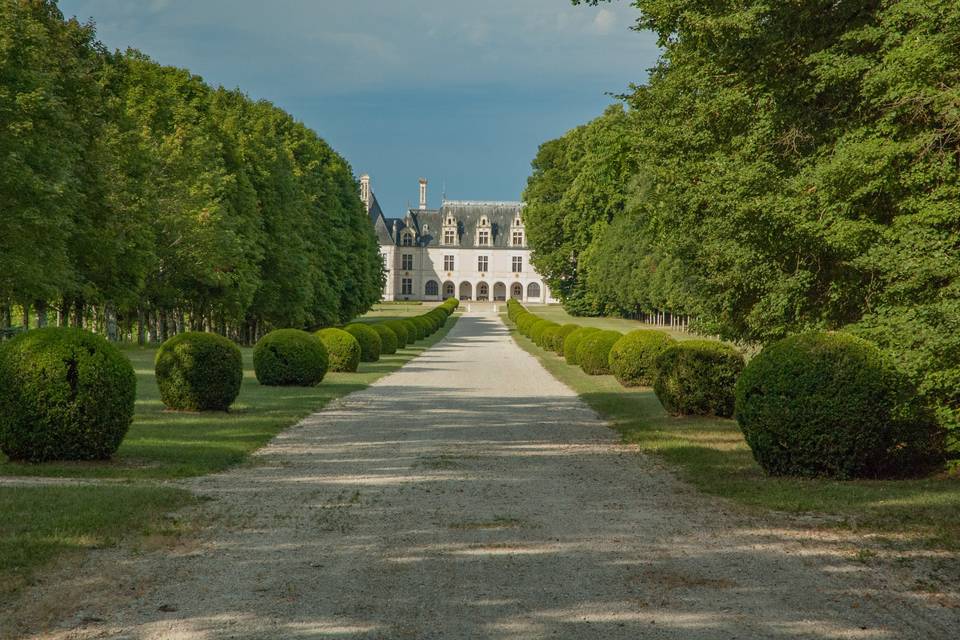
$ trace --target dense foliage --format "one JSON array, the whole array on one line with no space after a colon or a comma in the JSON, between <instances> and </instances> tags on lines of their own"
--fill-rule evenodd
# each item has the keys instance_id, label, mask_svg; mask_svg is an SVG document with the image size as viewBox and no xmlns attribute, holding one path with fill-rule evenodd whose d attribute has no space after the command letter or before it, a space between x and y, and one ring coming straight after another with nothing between
<instances>
[{"instance_id":1,"label":"dense foliage","mask_svg":"<svg viewBox=\"0 0 960 640\"><path fill-rule=\"evenodd\" d=\"M11 323L15 306L24 322L35 311L34 325L42 326L49 321L93 328L114 338L127 336L158 341L188 329L214 331L250 344L273 327L312 327L349 321L380 298L383 272L377 245L349 165L312 131L272 104L209 85L185 70L162 66L135 51L110 53L95 41L94 26L64 19L54 0L5 0L0 3L0 197L0 330Z\"/></svg>"},{"instance_id":2,"label":"dense foliage","mask_svg":"<svg viewBox=\"0 0 960 640\"><path fill-rule=\"evenodd\" d=\"M238 396L243 378L242 353L235 343L224 337L212 333L186 332L169 339L158 349L155 362L155 373L161 399L166 406L172 409L190 411L226 411Z\"/></svg>"},{"instance_id":3,"label":"dense foliage","mask_svg":"<svg viewBox=\"0 0 960 640\"><path fill-rule=\"evenodd\" d=\"M317 332L316 337L320 339L327 351L329 371L352 373L357 371L361 360L361 347L358 341L351 333L337 328L327 328Z\"/></svg>"},{"instance_id":4,"label":"dense foliage","mask_svg":"<svg viewBox=\"0 0 960 640\"><path fill-rule=\"evenodd\" d=\"M610 353L613 347L624 335L620 332L609 330L602 330L588 334L577 348L577 360L582 370L589 375L607 375L611 373L610 366Z\"/></svg>"},{"instance_id":5,"label":"dense foliage","mask_svg":"<svg viewBox=\"0 0 960 640\"><path fill-rule=\"evenodd\" d=\"M675 415L702 415L728 417L734 416L735 402L735 387L745 365L744 357L732 346L720 342L703 340L691 340L672 344L656 358L656 375L654 381L654 391L666 411Z\"/></svg>"},{"instance_id":6,"label":"dense foliage","mask_svg":"<svg viewBox=\"0 0 960 640\"><path fill-rule=\"evenodd\" d=\"M704 2L700 0L633 0L639 12L636 28L656 32L663 54L647 80L599 118L541 147L525 195L525 219L536 265L550 286L574 313L693 315L700 331L727 339L765 344L803 331L847 329L878 343L908 373L948 427L960 423L960 102L960 4L947 0L768 2Z\"/></svg>"},{"instance_id":7,"label":"dense foliage","mask_svg":"<svg viewBox=\"0 0 960 640\"><path fill-rule=\"evenodd\" d=\"M304 331L292 329L283 329L271 332L258 341L253 350L253 359L255 374L260 384L271 386L292 386L311 387L320 383L326 374L328 366L328 354L322 342L316 337Z\"/></svg>"},{"instance_id":8,"label":"dense foliage","mask_svg":"<svg viewBox=\"0 0 960 640\"><path fill-rule=\"evenodd\" d=\"M345 326L344 330L355 338L360 346L362 362L377 362L380 358L382 347L382 341L379 335L370 325L363 323L356 323Z\"/></svg>"},{"instance_id":9,"label":"dense foliage","mask_svg":"<svg viewBox=\"0 0 960 640\"><path fill-rule=\"evenodd\" d=\"M757 462L770 474L845 478L902 476L925 472L937 467L943 460L943 431L926 409L917 403L910 384L896 369L891 360L871 343L850 335L812 332L787 338L767 346L745 369L736 385L736 416Z\"/></svg>"},{"instance_id":10,"label":"dense foliage","mask_svg":"<svg viewBox=\"0 0 960 640\"><path fill-rule=\"evenodd\" d=\"M651 386L656 376L657 370L657 358L676 342L667 334L660 331L640 329L627 334L615 343L609 354L609 363L611 372L623 386L629 387L638 386Z\"/></svg>"},{"instance_id":11,"label":"dense foliage","mask_svg":"<svg viewBox=\"0 0 960 640\"><path fill-rule=\"evenodd\" d=\"M375 323L370 325L372 329L377 332L381 340L381 355L391 355L396 353L399 347L399 340L396 332L394 331L384 323Z\"/></svg>"},{"instance_id":12,"label":"dense foliage","mask_svg":"<svg viewBox=\"0 0 960 640\"><path fill-rule=\"evenodd\" d=\"M563 354L565 359L568 364L575 365L579 364L578 354L580 345L583 340L593 333L600 331L600 329L593 327L580 327L569 333L564 342L564 349Z\"/></svg>"},{"instance_id":13,"label":"dense foliage","mask_svg":"<svg viewBox=\"0 0 960 640\"><path fill-rule=\"evenodd\" d=\"M389 320L382 323L383 325L389 328L396 335L398 346L398 348L402 348L414 341L410 336L407 324L400 320Z\"/></svg>"},{"instance_id":14,"label":"dense foliage","mask_svg":"<svg viewBox=\"0 0 960 640\"><path fill-rule=\"evenodd\" d=\"M132 422L137 380L129 360L115 347L100 337L78 329L47 328L23 334L0 346L0 450L12 459L34 462L53 460L97 460L110 458L119 446Z\"/></svg>"}]
</instances>

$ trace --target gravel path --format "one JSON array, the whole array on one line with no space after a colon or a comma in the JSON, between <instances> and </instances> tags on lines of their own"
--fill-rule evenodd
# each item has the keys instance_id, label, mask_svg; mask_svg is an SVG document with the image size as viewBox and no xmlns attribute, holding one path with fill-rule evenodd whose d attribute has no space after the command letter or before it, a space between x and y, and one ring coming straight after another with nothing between
<instances>
[{"instance_id":1,"label":"gravel path","mask_svg":"<svg viewBox=\"0 0 960 640\"><path fill-rule=\"evenodd\" d=\"M257 455L254 464L190 482L190 487L214 500L206 505L212 523L192 548L117 557L106 551L96 563L123 566L117 581L127 595L115 602L96 601L51 637L198 640L285 638L429 639L640 638L726 639L781 638L956 638L958 613L889 587L883 578L824 540L766 528L677 481L656 462L617 444L617 437L570 391L515 345L497 317L466 314L446 340L398 372L320 412L285 433Z\"/></svg>"}]
</instances>

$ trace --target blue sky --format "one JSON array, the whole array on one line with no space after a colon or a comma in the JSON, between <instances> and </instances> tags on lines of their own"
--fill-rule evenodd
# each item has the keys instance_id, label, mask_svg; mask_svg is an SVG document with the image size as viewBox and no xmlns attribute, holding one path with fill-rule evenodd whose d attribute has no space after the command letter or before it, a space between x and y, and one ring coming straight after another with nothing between
<instances>
[{"instance_id":1,"label":"blue sky","mask_svg":"<svg viewBox=\"0 0 960 640\"><path fill-rule=\"evenodd\" d=\"M253 97L271 100L317 131L350 161L356 173L370 172L376 194L388 215L399 215L406 203L417 199L417 178L429 179L431 207L439 204L443 184L450 199L519 200L538 145L597 115L614 99L605 94L623 92L631 82L643 82L658 53L654 35L630 30L637 12L624 1L598 7L573 7L565 0L138 0L60 0L63 13L97 22L99 38L110 48L136 47L162 63L185 67L214 84L240 88Z\"/></svg>"}]
</instances>

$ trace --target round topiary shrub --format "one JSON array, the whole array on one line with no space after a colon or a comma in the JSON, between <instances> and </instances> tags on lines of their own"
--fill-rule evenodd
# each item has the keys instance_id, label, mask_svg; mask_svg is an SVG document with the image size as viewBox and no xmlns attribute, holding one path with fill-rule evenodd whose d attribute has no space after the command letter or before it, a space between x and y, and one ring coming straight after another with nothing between
<instances>
[{"instance_id":1,"label":"round topiary shrub","mask_svg":"<svg viewBox=\"0 0 960 640\"><path fill-rule=\"evenodd\" d=\"M527 329L529 325L540 319L537 316L529 312L522 312L516 316L515 323L519 332L524 335L527 335Z\"/></svg>"},{"instance_id":2,"label":"round topiary shrub","mask_svg":"<svg viewBox=\"0 0 960 640\"><path fill-rule=\"evenodd\" d=\"M418 334L420 338L428 338L433 332L431 324L427 320L420 316L417 316L410 319L418 327Z\"/></svg>"},{"instance_id":3,"label":"round topiary shrub","mask_svg":"<svg viewBox=\"0 0 960 640\"><path fill-rule=\"evenodd\" d=\"M657 358L654 388L656 395L667 412L674 415L711 415L730 418L734 412L736 383L745 365L744 357L734 348L720 342L701 340L693 340L674 344L662 352Z\"/></svg>"},{"instance_id":4,"label":"round topiary shrub","mask_svg":"<svg viewBox=\"0 0 960 640\"><path fill-rule=\"evenodd\" d=\"M550 351L554 351L554 339L561 326L553 322L553 324L544 329L541 335L540 342L540 346L544 349Z\"/></svg>"},{"instance_id":5,"label":"round topiary shrub","mask_svg":"<svg viewBox=\"0 0 960 640\"><path fill-rule=\"evenodd\" d=\"M398 344L398 348L402 348L411 343L413 340L410 335L407 323L397 320L390 320L383 323L383 324L392 330L397 337Z\"/></svg>"},{"instance_id":6,"label":"round topiary shrub","mask_svg":"<svg viewBox=\"0 0 960 640\"><path fill-rule=\"evenodd\" d=\"M136 389L136 377L130 361L115 347L99 336L78 329L46 328L23 333L8 342L0 344L0 450L13 460L35 462L55 460L107 460L116 452L132 421Z\"/></svg>"},{"instance_id":7,"label":"round topiary shrub","mask_svg":"<svg viewBox=\"0 0 960 640\"><path fill-rule=\"evenodd\" d=\"M653 330L641 329L626 334L616 343L610 353L609 367L612 373L624 387L649 386L653 384L657 371L657 357L677 342L664 332Z\"/></svg>"},{"instance_id":8,"label":"round topiary shrub","mask_svg":"<svg viewBox=\"0 0 960 640\"><path fill-rule=\"evenodd\" d=\"M582 340L577 351L577 358L582 370L589 375L606 375L610 373L609 362L609 355L613 346L622 336L621 332L604 330L592 333Z\"/></svg>"},{"instance_id":9,"label":"round topiary shrub","mask_svg":"<svg viewBox=\"0 0 960 640\"><path fill-rule=\"evenodd\" d=\"M361 348L361 362L377 362L380 358L382 347L382 342L378 333L369 324L363 323L355 323L344 327L344 330L355 337Z\"/></svg>"},{"instance_id":10,"label":"round topiary shrub","mask_svg":"<svg viewBox=\"0 0 960 640\"><path fill-rule=\"evenodd\" d=\"M401 323L407 329L408 335L407 345L414 344L420 338L418 326L409 318L403 318L405 319L394 321Z\"/></svg>"},{"instance_id":11,"label":"round topiary shrub","mask_svg":"<svg viewBox=\"0 0 960 640\"><path fill-rule=\"evenodd\" d=\"M379 334L381 341L381 355L391 355L396 353L399 347L399 340L396 333L384 323L377 323L369 325Z\"/></svg>"},{"instance_id":12,"label":"round topiary shrub","mask_svg":"<svg viewBox=\"0 0 960 640\"><path fill-rule=\"evenodd\" d=\"M333 328L319 330L315 335L322 341L328 353L328 371L353 373L357 371L361 358L361 347L356 338L350 333L341 329Z\"/></svg>"},{"instance_id":13,"label":"round topiary shrub","mask_svg":"<svg viewBox=\"0 0 960 640\"><path fill-rule=\"evenodd\" d=\"M306 332L294 329L284 329L270 332L256 343L253 350L253 359L255 374L259 383L266 386L290 386L313 387L320 383L326 374L328 363L327 350L318 338Z\"/></svg>"},{"instance_id":14,"label":"round topiary shrub","mask_svg":"<svg viewBox=\"0 0 960 640\"><path fill-rule=\"evenodd\" d=\"M771 475L838 478L872 478L916 475L941 467L944 461L944 433L927 409L919 406L912 390L890 360L876 347L863 339L839 333L808 333L783 339L764 348L745 368L736 386L736 416L747 442L760 466Z\"/></svg>"},{"instance_id":15,"label":"round topiary shrub","mask_svg":"<svg viewBox=\"0 0 960 640\"><path fill-rule=\"evenodd\" d=\"M544 330L554 323L544 319L539 319L529 325L527 331L527 336L536 344L538 344Z\"/></svg>"},{"instance_id":16,"label":"round topiary shrub","mask_svg":"<svg viewBox=\"0 0 960 640\"><path fill-rule=\"evenodd\" d=\"M581 326L574 324L567 324L560 327L553 336L552 345L550 348L559 356L564 356L564 344L567 337Z\"/></svg>"},{"instance_id":17,"label":"round topiary shrub","mask_svg":"<svg viewBox=\"0 0 960 640\"><path fill-rule=\"evenodd\" d=\"M584 338L600 330L594 327L580 327L572 332L566 337L564 344L564 350L563 354L568 364L574 365L578 365L579 361L577 356L579 347Z\"/></svg>"},{"instance_id":18,"label":"round topiary shrub","mask_svg":"<svg viewBox=\"0 0 960 640\"><path fill-rule=\"evenodd\" d=\"M243 367L241 351L237 345L225 337L210 333L189 332L174 336L161 345L156 355L155 366L156 379L163 403L170 409L188 411L226 411L238 396L243 378Z\"/></svg>"}]
</instances>

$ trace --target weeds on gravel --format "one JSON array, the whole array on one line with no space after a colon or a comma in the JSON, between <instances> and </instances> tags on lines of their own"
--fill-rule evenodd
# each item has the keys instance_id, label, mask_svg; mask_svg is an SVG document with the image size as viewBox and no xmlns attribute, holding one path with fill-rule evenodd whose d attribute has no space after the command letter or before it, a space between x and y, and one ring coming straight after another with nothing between
<instances>
[{"instance_id":1,"label":"weeds on gravel","mask_svg":"<svg viewBox=\"0 0 960 640\"><path fill-rule=\"evenodd\" d=\"M589 376L554 354L545 352L515 330L513 337L521 347L536 357L550 373L573 389L595 410L602 415L622 434L624 441L663 458L673 465L684 479L706 493L732 499L747 506L797 514L818 514L817 523L885 536L884 545L893 548L960 551L960 476L953 474L918 480L850 481L815 480L767 477L755 462L735 421L715 418L671 417L665 413L651 388L625 389L611 376Z\"/></svg>"}]
</instances>

